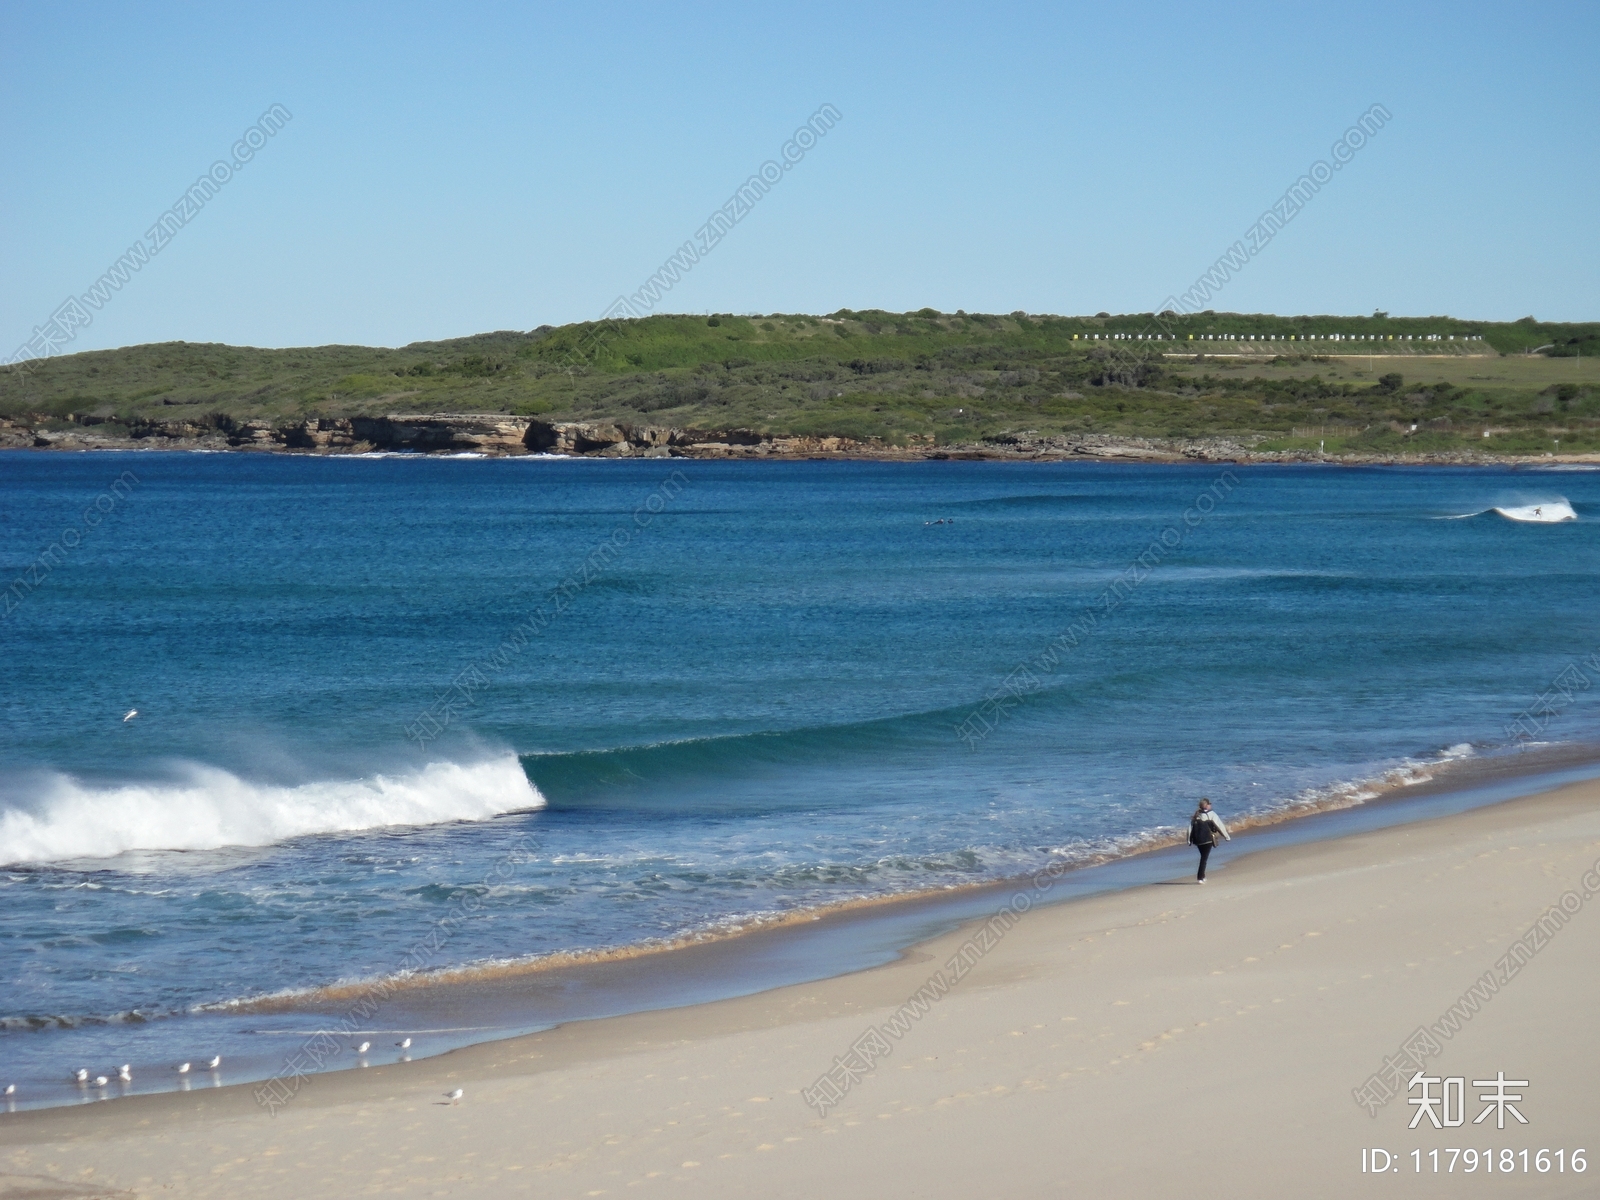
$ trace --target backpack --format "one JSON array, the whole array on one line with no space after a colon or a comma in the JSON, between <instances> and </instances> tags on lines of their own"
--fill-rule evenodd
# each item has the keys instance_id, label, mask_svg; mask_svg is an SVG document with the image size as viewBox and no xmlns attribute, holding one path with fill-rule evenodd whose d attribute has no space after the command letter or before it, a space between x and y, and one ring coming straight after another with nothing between
<instances>
[{"instance_id":1,"label":"backpack","mask_svg":"<svg viewBox=\"0 0 1600 1200\"><path fill-rule=\"evenodd\" d=\"M1202 817L1194 817L1191 822L1189 840L1190 844L1198 846L1209 846L1215 843L1215 828L1211 821Z\"/></svg>"}]
</instances>

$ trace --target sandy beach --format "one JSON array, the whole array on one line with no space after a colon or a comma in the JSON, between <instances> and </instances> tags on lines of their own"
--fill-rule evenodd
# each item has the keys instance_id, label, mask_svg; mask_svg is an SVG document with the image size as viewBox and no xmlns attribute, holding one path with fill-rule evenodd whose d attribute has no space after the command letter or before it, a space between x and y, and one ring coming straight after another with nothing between
<instances>
[{"instance_id":1,"label":"sandy beach","mask_svg":"<svg viewBox=\"0 0 1600 1200\"><path fill-rule=\"evenodd\" d=\"M1253 854L1226 847L1205 887L1186 877L965 926L876 969L728 1001L568 1025L423 1061L317 1076L273 1116L247 1085L0 1116L0 1197L118 1195L192 1197L403 1195L969 1196L983 1194L1338 1196L1360 1193L1594 1195L1596 1178L1570 1170L1572 1151L1598 1149L1590 1073L1597 1042L1590 1016L1600 969L1600 927L1585 888L1600 891L1600 781L1438 819ZM1403 1087L1371 1116L1353 1094L1374 1076L1411 1074L1407 1043L1435 1078L1465 1078L1464 1126L1407 1130L1415 1108ZM1494 1111L1478 1122L1480 1078L1521 1079L1523 1125ZM1364 1173L1374 1147L1394 1156L1388 1174ZM1467 1177L1464 1158L1449 1151L1477 1148L1480 1168ZM1496 1179L1481 1181L1491 1147ZM808 1102L834 1096L825 1116Z\"/></svg>"},{"instance_id":2,"label":"sandy beach","mask_svg":"<svg viewBox=\"0 0 1600 1200\"><path fill-rule=\"evenodd\" d=\"M0 1200L580 1200L1323 1200L1600 1194L1600 234L1584 186L1600 3L1450 21L1421 6L1383 6L1372 21L1167 5L1124 15L1086 6L804 8L412 6L380 20L344 5L85 4L33 5L7 28L8 225L0 413Z\"/></svg>"}]
</instances>

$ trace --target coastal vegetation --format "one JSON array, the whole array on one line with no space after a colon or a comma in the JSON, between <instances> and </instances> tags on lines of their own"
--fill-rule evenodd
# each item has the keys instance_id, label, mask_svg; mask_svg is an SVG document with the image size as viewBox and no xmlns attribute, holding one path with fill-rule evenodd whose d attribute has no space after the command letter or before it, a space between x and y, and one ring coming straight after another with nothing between
<instances>
[{"instance_id":1,"label":"coastal vegetation","mask_svg":"<svg viewBox=\"0 0 1600 1200\"><path fill-rule=\"evenodd\" d=\"M275 349L170 342L63 356L0 371L0 416L62 427L89 424L128 428L152 421L204 424L443 411L527 415L554 421L606 421L959 445L1017 434L1104 434L1151 437L1254 436L1262 449L1326 449L1327 453L1476 450L1513 454L1600 450L1600 323L1484 322L1448 318L1350 317L1212 313L1078 317L921 311L905 313L841 310L830 315L674 315L487 334L389 349L351 346Z\"/></svg>"}]
</instances>

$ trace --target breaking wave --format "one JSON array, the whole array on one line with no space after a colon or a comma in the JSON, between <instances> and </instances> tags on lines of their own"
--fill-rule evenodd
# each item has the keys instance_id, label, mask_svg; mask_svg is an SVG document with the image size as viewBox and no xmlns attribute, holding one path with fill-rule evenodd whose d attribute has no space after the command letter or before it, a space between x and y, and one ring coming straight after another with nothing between
<instances>
[{"instance_id":1,"label":"breaking wave","mask_svg":"<svg viewBox=\"0 0 1600 1200\"><path fill-rule=\"evenodd\" d=\"M1508 520L1532 523L1558 523L1577 519L1577 514L1565 498L1557 498L1543 503L1488 508L1468 513L1451 515L1442 519L1467 519L1492 513Z\"/></svg>"},{"instance_id":2,"label":"breaking wave","mask_svg":"<svg viewBox=\"0 0 1600 1200\"><path fill-rule=\"evenodd\" d=\"M299 836L476 820L543 807L544 799L512 756L471 764L437 762L411 773L283 786L253 783L218 768L191 763L178 781L92 786L66 774L51 774L24 804L7 802L0 809L0 864L111 856L134 850L208 850L231 846L266 846Z\"/></svg>"}]
</instances>

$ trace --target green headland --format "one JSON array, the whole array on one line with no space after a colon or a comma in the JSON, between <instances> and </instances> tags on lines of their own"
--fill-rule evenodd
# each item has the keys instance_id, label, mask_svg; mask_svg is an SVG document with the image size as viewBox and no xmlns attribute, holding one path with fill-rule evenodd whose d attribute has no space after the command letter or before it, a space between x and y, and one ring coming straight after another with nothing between
<instances>
[{"instance_id":1,"label":"green headland","mask_svg":"<svg viewBox=\"0 0 1600 1200\"><path fill-rule=\"evenodd\" d=\"M108 434L158 422L209 424L438 412L528 415L548 421L604 421L879 441L889 445L969 445L1012 435L1107 435L1156 438L1248 436L1256 449L1361 454L1468 451L1508 455L1600 452L1600 323L1488 322L1441 317L1102 314L1092 317L921 311L906 313L843 310L827 315L673 315L495 333L388 349L346 345L280 350L172 342L66 355L0 371L0 417L46 429L100 424Z\"/></svg>"}]
</instances>

